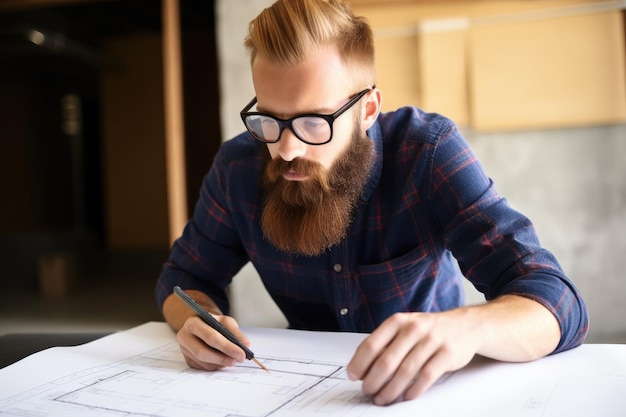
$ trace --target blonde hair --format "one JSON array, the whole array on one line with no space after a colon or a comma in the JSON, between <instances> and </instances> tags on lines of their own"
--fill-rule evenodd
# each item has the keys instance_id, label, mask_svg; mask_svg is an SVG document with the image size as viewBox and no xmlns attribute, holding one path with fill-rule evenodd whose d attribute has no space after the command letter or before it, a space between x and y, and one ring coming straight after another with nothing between
<instances>
[{"instance_id":1,"label":"blonde hair","mask_svg":"<svg viewBox=\"0 0 626 417\"><path fill-rule=\"evenodd\" d=\"M376 82L373 32L364 18L355 16L350 6L342 0L278 0L270 7L261 12L249 25L249 34L243 42L253 64L256 56L260 53L279 64L296 64L304 60L315 50L325 46L336 46L345 64L361 76L356 81L365 86L374 86Z\"/></svg>"}]
</instances>

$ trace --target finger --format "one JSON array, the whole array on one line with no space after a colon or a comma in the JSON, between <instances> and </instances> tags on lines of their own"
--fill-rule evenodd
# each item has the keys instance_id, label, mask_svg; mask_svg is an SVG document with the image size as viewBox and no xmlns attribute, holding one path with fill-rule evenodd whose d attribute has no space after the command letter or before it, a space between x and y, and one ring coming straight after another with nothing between
<instances>
[{"instance_id":1,"label":"finger","mask_svg":"<svg viewBox=\"0 0 626 417\"><path fill-rule=\"evenodd\" d=\"M448 354L444 349L439 349L421 369L417 377L408 387L403 396L404 399L409 400L415 399L423 394L435 384L446 372L454 370L458 368L449 366L450 358Z\"/></svg>"},{"instance_id":2,"label":"finger","mask_svg":"<svg viewBox=\"0 0 626 417\"><path fill-rule=\"evenodd\" d=\"M192 332L206 344L238 362L242 362L246 359L245 352L238 346L232 342L216 330L211 327L199 318L195 317L192 325L193 329ZM232 318L225 316L218 316L216 317L228 330L232 330L241 335L235 320Z\"/></svg>"},{"instance_id":3,"label":"finger","mask_svg":"<svg viewBox=\"0 0 626 417\"><path fill-rule=\"evenodd\" d=\"M217 317L218 321L225 327L241 342L246 346L250 347L250 342L247 336L243 333L241 331L236 320L232 317L223 315Z\"/></svg>"},{"instance_id":4,"label":"finger","mask_svg":"<svg viewBox=\"0 0 626 417\"><path fill-rule=\"evenodd\" d=\"M181 347L181 353L182 353L186 363L190 367L196 369L210 371L214 371L225 367L215 364L200 362L193 359L185 349Z\"/></svg>"},{"instance_id":5,"label":"finger","mask_svg":"<svg viewBox=\"0 0 626 417\"><path fill-rule=\"evenodd\" d=\"M438 346L427 337L421 340L410 348L408 353L402 357L402 361L397 365L392 376L388 379L380 390L376 392L373 399L376 404L381 405L385 405L393 403L402 397L404 392L412 385L418 375L420 375L424 366L436 352Z\"/></svg>"},{"instance_id":6,"label":"finger","mask_svg":"<svg viewBox=\"0 0 626 417\"><path fill-rule=\"evenodd\" d=\"M236 365L238 362L219 351L212 348L199 341L197 344L188 344L184 346L180 345L180 349L186 359L186 362L192 367L198 369L202 369L210 371Z\"/></svg>"},{"instance_id":7,"label":"finger","mask_svg":"<svg viewBox=\"0 0 626 417\"><path fill-rule=\"evenodd\" d=\"M186 361L190 366L198 369L213 370L228 366L232 366L236 364L236 360L226 355L220 351L208 345L202 340L195 335L185 331L185 329L181 329L177 335L180 349L186 359Z\"/></svg>"},{"instance_id":8,"label":"finger","mask_svg":"<svg viewBox=\"0 0 626 417\"><path fill-rule=\"evenodd\" d=\"M178 335L179 343L186 348L190 355L200 362L217 364L223 366L231 366L246 359L245 354L241 348L234 344L195 315L189 318L185 323ZM232 319L229 324L237 323Z\"/></svg>"},{"instance_id":9,"label":"finger","mask_svg":"<svg viewBox=\"0 0 626 417\"><path fill-rule=\"evenodd\" d=\"M394 338L396 334L400 319L400 315L394 315L385 321L373 332L362 341L358 347L354 355L346 367L347 374L350 380L360 380L364 379L373 364L380 355Z\"/></svg>"},{"instance_id":10,"label":"finger","mask_svg":"<svg viewBox=\"0 0 626 417\"><path fill-rule=\"evenodd\" d=\"M383 397L392 395L387 386L399 377L397 375L400 367L407 361L407 357L414 348L419 339L416 340L415 336L409 334L402 329L392 341L376 359L367 372L363 379L362 391L366 395L370 396L374 395L378 396L383 389ZM395 384L391 384L391 389L395 388ZM390 401L395 400L394 396Z\"/></svg>"}]
</instances>

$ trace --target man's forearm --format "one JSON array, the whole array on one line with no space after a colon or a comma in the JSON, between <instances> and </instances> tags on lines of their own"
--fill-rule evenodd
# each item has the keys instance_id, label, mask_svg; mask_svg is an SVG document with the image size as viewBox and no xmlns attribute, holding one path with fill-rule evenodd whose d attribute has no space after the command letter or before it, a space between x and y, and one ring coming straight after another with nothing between
<instances>
[{"instance_id":1,"label":"man's forearm","mask_svg":"<svg viewBox=\"0 0 626 417\"><path fill-rule=\"evenodd\" d=\"M550 311L538 302L521 296L511 295L505 295L480 306L470 307L469 317L481 324L478 326L483 330L484 343L479 349L478 354L498 360L516 362L535 360L552 353L560 341L561 333L558 321Z\"/></svg>"},{"instance_id":2,"label":"man's forearm","mask_svg":"<svg viewBox=\"0 0 626 417\"><path fill-rule=\"evenodd\" d=\"M167 297L163 305L163 315L167 323L176 331L180 330L187 319L195 314L192 310L183 303L175 294L172 294ZM188 294L197 302L209 312L213 314L222 314L221 310L212 299L202 292L195 290L187 290L186 293Z\"/></svg>"}]
</instances>

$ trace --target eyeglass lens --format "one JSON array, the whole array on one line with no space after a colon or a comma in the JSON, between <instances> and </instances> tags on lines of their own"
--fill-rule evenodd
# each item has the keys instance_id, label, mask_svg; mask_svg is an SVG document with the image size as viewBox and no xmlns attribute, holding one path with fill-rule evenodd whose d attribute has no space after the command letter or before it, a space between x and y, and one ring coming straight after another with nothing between
<instances>
[{"instance_id":1,"label":"eyeglass lens","mask_svg":"<svg viewBox=\"0 0 626 417\"><path fill-rule=\"evenodd\" d=\"M329 140L331 133L331 127L328 121L322 117L308 116L297 117L289 121L280 122L268 116L260 115L250 115L245 118L246 125L250 132L259 140L266 142L275 142L279 140L282 129L289 125L294 133L302 140L309 143L323 143Z\"/></svg>"}]
</instances>

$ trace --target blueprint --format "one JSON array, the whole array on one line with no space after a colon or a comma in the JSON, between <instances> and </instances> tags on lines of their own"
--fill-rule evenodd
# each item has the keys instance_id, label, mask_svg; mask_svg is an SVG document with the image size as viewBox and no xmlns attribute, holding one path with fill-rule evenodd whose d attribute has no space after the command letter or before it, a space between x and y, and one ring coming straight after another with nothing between
<instances>
[{"instance_id":1,"label":"blueprint","mask_svg":"<svg viewBox=\"0 0 626 417\"><path fill-rule=\"evenodd\" d=\"M143 416L166 417L280 417L305 416L326 417L345 416L349 417L429 415L446 416L522 416L527 417L584 416L623 417L626 413L626 402L622 399L626 388L626 345L592 345L527 364L502 364L479 357L464 369L447 375L421 398L384 407L376 406L360 392L360 383L347 380L344 367L364 335L342 333L308 332L274 329L245 329L257 357L271 371L267 373L250 361L215 372L193 370L185 364L172 331L163 323L149 323L78 347L53 348L36 354L0 371L0 416L23 417L136 417Z\"/></svg>"}]
</instances>

